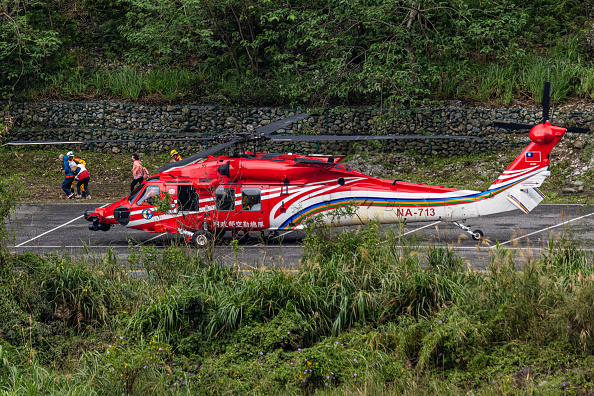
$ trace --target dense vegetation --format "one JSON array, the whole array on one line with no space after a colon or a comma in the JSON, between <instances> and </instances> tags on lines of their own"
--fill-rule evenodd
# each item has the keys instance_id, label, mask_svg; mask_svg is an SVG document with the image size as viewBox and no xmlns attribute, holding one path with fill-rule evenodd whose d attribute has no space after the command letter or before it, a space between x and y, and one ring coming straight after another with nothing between
<instances>
[{"instance_id":1,"label":"dense vegetation","mask_svg":"<svg viewBox=\"0 0 594 396\"><path fill-rule=\"evenodd\" d=\"M485 272L471 269L448 247L418 248L418 241L399 238L374 224L338 235L330 228L311 229L305 241L306 253L297 271L283 268L242 270L213 262L208 253L182 248L130 250L129 259L121 262L109 248L106 254L75 257L58 253L44 257L28 252L14 257L3 251L0 279L0 391L10 394L120 395L125 394L385 394L389 395L416 394L589 394L594 383L594 270L591 257L565 237L552 240L541 256L526 259L519 270L517 258L511 250L499 249ZM15 197L16 190L2 191L3 196Z\"/></svg>"},{"instance_id":2,"label":"dense vegetation","mask_svg":"<svg viewBox=\"0 0 594 396\"><path fill-rule=\"evenodd\" d=\"M571 97L591 97L594 93L594 69L592 65L592 22L588 5L576 0L559 2L551 0L530 1L422 0L399 1L381 0L318 1L274 0L169 0L156 2L145 0L0 0L0 91L3 96L29 100L105 98L167 102L218 102L247 105L408 105L446 98L487 101L496 100L501 103L539 98L543 80L548 79L555 81L554 100L559 102Z\"/></svg>"}]
</instances>

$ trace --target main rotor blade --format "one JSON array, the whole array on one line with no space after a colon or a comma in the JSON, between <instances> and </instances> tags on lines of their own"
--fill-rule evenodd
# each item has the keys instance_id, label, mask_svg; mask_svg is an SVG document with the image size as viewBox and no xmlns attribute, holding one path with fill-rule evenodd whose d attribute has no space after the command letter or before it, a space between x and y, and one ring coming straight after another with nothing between
<instances>
[{"instance_id":1,"label":"main rotor blade","mask_svg":"<svg viewBox=\"0 0 594 396\"><path fill-rule=\"evenodd\" d=\"M284 129L293 123L300 120L304 119L315 113L302 113L300 114L296 114L282 119L261 127L256 128L254 131L256 133L266 135L270 134L280 129Z\"/></svg>"},{"instance_id":2,"label":"main rotor blade","mask_svg":"<svg viewBox=\"0 0 594 396\"><path fill-rule=\"evenodd\" d=\"M551 93L551 82L545 82L544 85L542 102L543 108L543 123L550 120L549 119L550 97Z\"/></svg>"},{"instance_id":3,"label":"main rotor blade","mask_svg":"<svg viewBox=\"0 0 594 396\"><path fill-rule=\"evenodd\" d=\"M267 138L272 142L282 142L305 141L313 142L314 141L355 141L378 140L384 140L431 139L469 139L477 141L481 141L484 139L474 136L462 136L440 135L385 135L381 136L371 135L342 136L334 135L277 135Z\"/></svg>"},{"instance_id":4,"label":"main rotor blade","mask_svg":"<svg viewBox=\"0 0 594 396\"><path fill-rule=\"evenodd\" d=\"M205 158L211 155L238 142L238 139L234 139L228 142L220 144L209 149L198 153L179 161L165 165L157 170L157 173L162 172L167 172L177 168L192 164L203 158Z\"/></svg>"},{"instance_id":5,"label":"main rotor blade","mask_svg":"<svg viewBox=\"0 0 594 396\"><path fill-rule=\"evenodd\" d=\"M18 141L8 142L2 145L5 146L13 146L36 145L46 145L69 144L80 144L103 143L116 143L139 142L147 142L170 141L211 141L217 139L213 137L205 137L203 138L168 138L146 139L124 139L104 140L94 139L90 140L48 141Z\"/></svg>"}]
</instances>

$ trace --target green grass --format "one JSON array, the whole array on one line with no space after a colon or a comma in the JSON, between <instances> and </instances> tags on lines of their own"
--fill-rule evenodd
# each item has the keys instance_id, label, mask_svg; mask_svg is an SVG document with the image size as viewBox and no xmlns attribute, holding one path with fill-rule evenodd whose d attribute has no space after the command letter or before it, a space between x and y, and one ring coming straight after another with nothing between
<instances>
[{"instance_id":1,"label":"green grass","mask_svg":"<svg viewBox=\"0 0 594 396\"><path fill-rule=\"evenodd\" d=\"M24 92L23 97L28 100L34 100L38 98L57 98L65 100L97 98L98 97L134 101L141 99L154 102L174 102L204 91L204 80L201 74L184 69L148 68L144 69L138 67L131 66L112 69L89 70L79 67L61 70L49 76L47 81L43 87L30 89Z\"/></svg>"},{"instance_id":2,"label":"green grass","mask_svg":"<svg viewBox=\"0 0 594 396\"><path fill-rule=\"evenodd\" d=\"M293 74L274 73L267 76L237 76L232 67L226 68L218 64L214 68L208 61L196 68L180 66L172 69L150 65L118 64L109 68L93 69L73 64L65 64L51 74L38 86L32 86L18 93L18 100L40 101L45 100L99 100L110 99L152 103L216 103L263 106L321 106L311 101L317 96L310 92L306 80L297 84ZM540 104L544 81L553 81L552 103L559 105L571 99L592 98L594 85L592 67L576 47L577 37L569 37L568 42L553 48L547 55L531 54L519 56L509 60L484 63L476 61L460 63L437 63L431 66L432 80L431 95L420 98L429 103L435 103L440 100L460 100L471 103L483 103L509 106L515 103L526 104L526 98L530 98L534 104ZM368 101L358 105L379 105L380 98L360 98ZM325 98L333 104L344 105L342 98ZM306 88L299 88L304 83Z\"/></svg>"},{"instance_id":3,"label":"green grass","mask_svg":"<svg viewBox=\"0 0 594 396\"><path fill-rule=\"evenodd\" d=\"M44 201L54 201L64 198L60 186L63 179L63 173L58 156L74 148L65 147L64 149L32 150L25 148L12 149L4 148L0 149L0 161L6 166L0 167L0 178L17 177L24 181L27 187L27 194L23 200ZM132 162L130 153L109 154L94 152L80 152L74 147L75 154L86 160L91 177L89 185L92 196L96 199L105 201L119 199L123 197L129 193L129 185L132 179L131 174ZM138 153L143 163L151 173L170 161L167 154L153 153ZM23 166L23 164L32 164L35 166Z\"/></svg>"},{"instance_id":4,"label":"green grass","mask_svg":"<svg viewBox=\"0 0 594 396\"><path fill-rule=\"evenodd\" d=\"M504 105L509 105L513 102L514 96L518 87L517 68L512 65L488 64L481 79L477 93L477 99L483 102L489 102L494 99Z\"/></svg>"},{"instance_id":5,"label":"green grass","mask_svg":"<svg viewBox=\"0 0 594 396\"><path fill-rule=\"evenodd\" d=\"M552 81L551 103L558 105L565 103L572 98L591 98L593 94L593 76L592 69L577 54L571 44L563 49L559 49L549 56L529 55L510 61L468 65L471 72L467 72L468 78L460 78L449 73L447 66L442 73L442 77L435 88L434 94L443 99L458 99L467 101L509 106L517 102L524 104L527 96L538 106L542 100L543 82ZM570 44L576 40L569 40Z\"/></svg>"},{"instance_id":6,"label":"green grass","mask_svg":"<svg viewBox=\"0 0 594 396\"><path fill-rule=\"evenodd\" d=\"M350 231L339 233L330 228L310 229L305 243L306 253L297 272L287 272L283 268L255 269L246 273L207 260L197 251L174 247L160 251L153 248L132 249L128 260L120 262L114 254L76 257L56 254L43 257L28 252L11 258L10 268L4 268L0 282L0 389L11 394L29 393L32 388L39 394L231 394L354 394L414 395L435 392L441 394L557 394L585 392L593 385L594 311L594 272L591 255L565 235L553 240L541 255L519 265L513 251L500 249L493 255L488 271L476 272L468 268L450 247L431 246L423 250L414 239L397 238L393 232L380 233L376 224ZM129 273L139 265L147 269L147 277L131 277Z\"/></svg>"}]
</instances>

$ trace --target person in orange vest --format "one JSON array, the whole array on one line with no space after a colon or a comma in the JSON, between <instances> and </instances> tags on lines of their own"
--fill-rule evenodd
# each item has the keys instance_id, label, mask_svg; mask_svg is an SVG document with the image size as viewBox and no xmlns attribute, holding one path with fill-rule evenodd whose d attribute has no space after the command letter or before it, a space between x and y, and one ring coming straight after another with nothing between
<instances>
[{"instance_id":1,"label":"person in orange vest","mask_svg":"<svg viewBox=\"0 0 594 396\"><path fill-rule=\"evenodd\" d=\"M183 158L175 149L173 150L171 150L170 153L171 158L170 163L173 163L182 160Z\"/></svg>"},{"instance_id":2,"label":"person in orange vest","mask_svg":"<svg viewBox=\"0 0 594 396\"><path fill-rule=\"evenodd\" d=\"M68 158L69 164L71 168L76 167L80 164L82 164L84 168L85 166L86 168L86 161L81 158L75 157L73 152L69 151L66 155ZM89 194L86 194L85 189L86 191L86 187L84 184L80 187L77 185L78 194L75 198L81 198L81 187L82 187L82 193L83 193L82 197ZM72 184L69 188L74 192L75 188L76 180L77 182L78 178L74 178Z\"/></svg>"}]
</instances>

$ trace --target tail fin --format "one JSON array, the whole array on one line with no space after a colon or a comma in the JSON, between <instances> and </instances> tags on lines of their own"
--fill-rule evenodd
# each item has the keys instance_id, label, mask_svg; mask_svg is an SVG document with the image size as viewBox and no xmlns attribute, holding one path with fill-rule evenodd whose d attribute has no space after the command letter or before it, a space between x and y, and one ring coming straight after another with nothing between
<instances>
[{"instance_id":1,"label":"tail fin","mask_svg":"<svg viewBox=\"0 0 594 396\"><path fill-rule=\"evenodd\" d=\"M509 201L515 206L526 213L530 212L545 196L537 189L550 174L548 170L549 162L548 156L555 145L559 142L566 130L565 128L553 126L548 121L543 124L539 124L533 127L530 132L531 142L487 190L496 194L505 193Z\"/></svg>"},{"instance_id":2,"label":"tail fin","mask_svg":"<svg viewBox=\"0 0 594 396\"><path fill-rule=\"evenodd\" d=\"M530 134L531 142L503 173L499 177L491 186L488 190L503 190L518 186L526 188L535 187L539 187L549 173L543 174L548 171L549 161L548 157L550 152L562 137L566 130L565 128L553 126L548 122L536 125L531 129Z\"/></svg>"}]
</instances>

